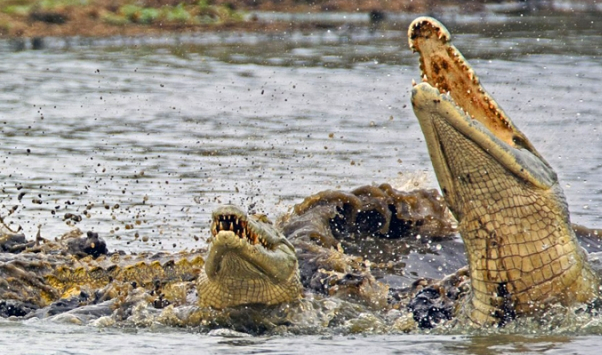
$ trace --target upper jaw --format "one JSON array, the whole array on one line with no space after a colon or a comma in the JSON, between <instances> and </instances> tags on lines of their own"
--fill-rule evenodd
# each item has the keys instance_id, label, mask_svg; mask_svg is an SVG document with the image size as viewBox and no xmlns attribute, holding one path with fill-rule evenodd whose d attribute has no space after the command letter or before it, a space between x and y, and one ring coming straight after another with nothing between
<instances>
[{"instance_id":1,"label":"upper jaw","mask_svg":"<svg viewBox=\"0 0 602 355\"><path fill-rule=\"evenodd\" d=\"M245 242L251 245L262 244L265 248L269 247L267 241L262 234L256 232L246 214L236 206L227 205L225 206L221 206L212 213L212 220L211 229L214 239L222 232L230 232L239 238L241 243Z\"/></svg>"},{"instance_id":2,"label":"upper jaw","mask_svg":"<svg viewBox=\"0 0 602 355\"><path fill-rule=\"evenodd\" d=\"M444 25L435 19L428 17L419 17L410 24L408 35L410 48L420 54L420 66L423 81L438 89L442 93L448 93L455 103L473 119L479 122L500 140L504 142L510 147L527 150L544 162L543 158L536 150L528 139L513 123L498 104L483 88L478 77L463 56L451 42L451 35Z\"/></svg>"},{"instance_id":3,"label":"upper jaw","mask_svg":"<svg viewBox=\"0 0 602 355\"><path fill-rule=\"evenodd\" d=\"M414 86L412 93L412 104L425 135L435 170L446 198L453 200L453 180L446 165L446 160L441 150L442 141L431 122L435 119L442 120L475 143L509 171L536 187L546 189L556 183L556 175L550 166L541 156L522 132L518 129L490 95L483 88L473 70L461 54L450 42L451 36L445 27L435 19L427 17L420 17L411 23L408 35L411 49L420 53L420 66L423 76L423 83Z\"/></svg>"}]
</instances>

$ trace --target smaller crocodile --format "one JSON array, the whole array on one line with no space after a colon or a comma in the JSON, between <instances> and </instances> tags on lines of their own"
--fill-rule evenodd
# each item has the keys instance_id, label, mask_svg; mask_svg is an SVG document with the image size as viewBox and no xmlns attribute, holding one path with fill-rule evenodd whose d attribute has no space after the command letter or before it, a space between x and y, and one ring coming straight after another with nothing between
<instances>
[{"instance_id":1,"label":"smaller crocodile","mask_svg":"<svg viewBox=\"0 0 602 355\"><path fill-rule=\"evenodd\" d=\"M24 235L12 231L3 225L0 238L0 267L0 297L6 309L11 309L5 315L24 315L30 311L49 306L56 302L76 298L78 305L92 304L117 297L124 297L135 289L142 289L150 294L149 301L158 308L172 303L176 305L188 303L190 294L195 291L198 296L197 306L219 309L250 304L272 305L300 298L302 289L294 247L271 223L264 215L247 216L239 207L225 206L214 211L212 226L213 237L208 250L172 253L150 253L128 254L121 252L108 252L105 243L96 233L89 232L84 237L79 230L74 230L54 241L45 240L38 235L35 241L27 241ZM203 256L207 252L206 261Z\"/></svg>"},{"instance_id":2,"label":"smaller crocodile","mask_svg":"<svg viewBox=\"0 0 602 355\"><path fill-rule=\"evenodd\" d=\"M198 280L199 305L213 307L218 309L247 304L273 305L298 299L301 295L302 287L299 277L298 264L294 246L278 231L264 215L248 215L236 206L221 206L212 213L213 219L211 229L213 236L206 260L205 267Z\"/></svg>"}]
</instances>

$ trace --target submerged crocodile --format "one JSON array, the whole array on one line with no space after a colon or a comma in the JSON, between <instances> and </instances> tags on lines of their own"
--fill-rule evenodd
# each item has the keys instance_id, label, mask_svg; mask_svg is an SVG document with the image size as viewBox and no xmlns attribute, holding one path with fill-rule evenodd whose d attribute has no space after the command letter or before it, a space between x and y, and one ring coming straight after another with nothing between
<instances>
[{"instance_id":1,"label":"submerged crocodile","mask_svg":"<svg viewBox=\"0 0 602 355\"><path fill-rule=\"evenodd\" d=\"M302 290L294 248L271 224L264 216L248 216L238 208L226 205L213 212L212 232L213 236L207 257L203 258L205 251L170 253L144 253L127 255L122 252L109 253L104 242L96 233L88 232L87 236L81 237L79 230L75 230L54 241L45 240L38 236L37 241L27 241L22 234L15 233L3 225L0 241L0 310L6 316L20 316L63 300L73 300L76 305L93 304L117 297L126 297L137 288L148 294L148 301L157 307L187 303L190 294L196 291L198 306L218 309L248 304L271 305L298 299Z\"/></svg>"},{"instance_id":2,"label":"submerged crocodile","mask_svg":"<svg viewBox=\"0 0 602 355\"><path fill-rule=\"evenodd\" d=\"M471 293L464 310L473 322L484 325L503 324L517 316L537 314L552 304L570 305L589 302L598 296L599 280L590 267L586 255L579 245L571 225L566 201L553 169L480 84L479 79L461 54L450 42L450 35L446 28L435 19L422 16L411 23L408 34L410 47L419 53L423 82L413 87L412 104L424 134L435 172L447 204L459 223L459 231L465 244L471 279Z\"/></svg>"},{"instance_id":3,"label":"submerged crocodile","mask_svg":"<svg viewBox=\"0 0 602 355\"><path fill-rule=\"evenodd\" d=\"M465 265L462 246L453 236L456 231L456 225L440 194L435 189L422 189L411 191L399 191L386 184L375 186L363 186L348 192L333 190L324 191L308 197L279 221L280 228L296 248L304 287L318 293L360 301L373 307L382 308L393 302L392 298L406 298L414 284L429 279L439 279Z\"/></svg>"}]
</instances>

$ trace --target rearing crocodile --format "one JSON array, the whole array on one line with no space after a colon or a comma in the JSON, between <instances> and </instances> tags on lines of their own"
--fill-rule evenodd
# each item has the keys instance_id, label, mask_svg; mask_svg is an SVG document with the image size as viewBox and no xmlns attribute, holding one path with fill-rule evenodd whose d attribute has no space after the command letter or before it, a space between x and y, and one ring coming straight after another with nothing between
<instances>
[{"instance_id":1,"label":"rearing crocodile","mask_svg":"<svg viewBox=\"0 0 602 355\"><path fill-rule=\"evenodd\" d=\"M450 42L450 34L439 21L422 16L411 23L408 34L410 47L420 54L420 66L424 82L414 86L412 93L412 103L424 135L436 175L447 204L459 223L459 231L464 241L469 263L472 292L465 310L473 321L479 324L503 324L516 316L534 314L554 303L566 305L588 302L597 297L599 281L588 263L586 255L578 244L570 222L567 204L555 173L522 132L518 130L495 101L485 92L474 72L461 54Z\"/></svg>"}]
</instances>

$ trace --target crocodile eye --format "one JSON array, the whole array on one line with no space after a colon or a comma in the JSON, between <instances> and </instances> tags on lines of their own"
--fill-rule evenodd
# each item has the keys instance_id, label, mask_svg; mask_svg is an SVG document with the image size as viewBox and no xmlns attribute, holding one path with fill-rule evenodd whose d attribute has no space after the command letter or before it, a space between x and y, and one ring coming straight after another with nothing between
<instances>
[{"instance_id":1,"label":"crocodile eye","mask_svg":"<svg viewBox=\"0 0 602 355\"><path fill-rule=\"evenodd\" d=\"M515 146L515 148L519 149L523 149L530 150L529 147L529 146L525 140L521 137L517 136L513 136L512 140Z\"/></svg>"},{"instance_id":2,"label":"crocodile eye","mask_svg":"<svg viewBox=\"0 0 602 355\"><path fill-rule=\"evenodd\" d=\"M538 155L535 149L527 139L519 136L513 136L512 140L515 148L521 150L525 150L536 156Z\"/></svg>"}]
</instances>

